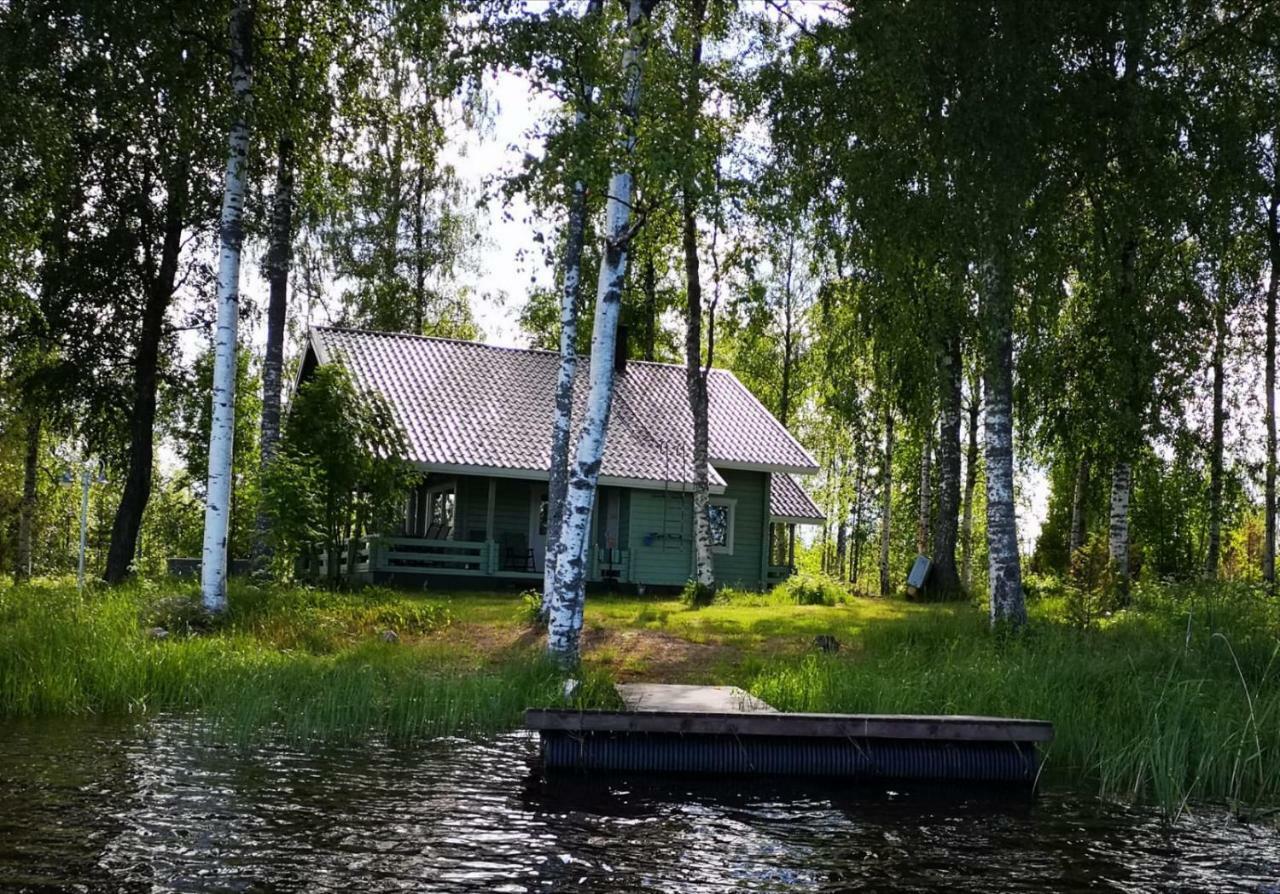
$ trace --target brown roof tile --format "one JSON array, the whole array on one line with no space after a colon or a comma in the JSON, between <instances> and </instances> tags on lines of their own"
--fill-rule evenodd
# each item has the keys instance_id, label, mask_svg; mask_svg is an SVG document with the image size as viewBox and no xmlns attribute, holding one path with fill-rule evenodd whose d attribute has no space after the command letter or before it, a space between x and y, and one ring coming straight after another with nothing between
<instances>
[{"instance_id":1,"label":"brown roof tile","mask_svg":"<svg viewBox=\"0 0 1280 894\"><path fill-rule=\"evenodd\" d=\"M403 427L410 447L410 461L427 466L458 466L505 470L512 474L545 475L549 460L558 354L546 351L497 347L473 342L334 328L313 328L311 341L320 362L343 362L359 387L380 391ZM632 361L618 378L601 476L642 482L691 484L692 450L692 417L687 404L683 366ZM710 378L710 458L715 465L808 473L817 469L807 452L730 371L713 368ZM575 391L575 430L585 401L587 360L583 358ZM723 479L712 469L713 487L723 487Z\"/></svg>"}]
</instances>

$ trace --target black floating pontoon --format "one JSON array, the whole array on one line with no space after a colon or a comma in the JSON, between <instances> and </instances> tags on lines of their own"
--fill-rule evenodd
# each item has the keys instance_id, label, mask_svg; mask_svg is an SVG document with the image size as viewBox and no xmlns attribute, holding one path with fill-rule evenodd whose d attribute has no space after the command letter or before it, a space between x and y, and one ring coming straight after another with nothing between
<instances>
[{"instance_id":1,"label":"black floating pontoon","mask_svg":"<svg viewBox=\"0 0 1280 894\"><path fill-rule=\"evenodd\" d=\"M557 770L846 777L858 780L883 779L1033 783L1039 770L1038 744L1053 740L1052 724L1034 720L957 716L810 714L780 713L739 690L726 687L685 687L644 684L618 687L630 711L527 710L524 725L540 734L544 767Z\"/></svg>"}]
</instances>

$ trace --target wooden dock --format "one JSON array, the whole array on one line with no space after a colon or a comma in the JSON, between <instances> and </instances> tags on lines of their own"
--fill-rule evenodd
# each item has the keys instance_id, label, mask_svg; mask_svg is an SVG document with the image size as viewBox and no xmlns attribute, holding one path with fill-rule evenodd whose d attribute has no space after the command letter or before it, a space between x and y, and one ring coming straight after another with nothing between
<instances>
[{"instance_id":1,"label":"wooden dock","mask_svg":"<svg viewBox=\"0 0 1280 894\"><path fill-rule=\"evenodd\" d=\"M621 684L618 689L625 711L527 710L524 725L540 734L544 762L548 768L594 770L844 776L848 777L1033 782L1039 771L1038 747L1053 740L1053 726L1045 721L996 717L785 713L734 687Z\"/></svg>"}]
</instances>

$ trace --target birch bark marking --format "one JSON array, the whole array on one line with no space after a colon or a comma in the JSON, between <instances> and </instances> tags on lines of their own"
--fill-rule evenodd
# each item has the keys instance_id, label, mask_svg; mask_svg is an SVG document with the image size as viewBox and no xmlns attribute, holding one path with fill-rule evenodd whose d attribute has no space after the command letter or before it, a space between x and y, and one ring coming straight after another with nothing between
<instances>
[{"instance_id":1,"label":"birch bark marking","mask_svg":"<svg viewBox=\"0 0 1280 894\"><path fill-rule=\"evenodd\" d=\"M283 135L277 142L277 169L267 266L269 293L266 341L263 366L263 400L260 424L260 470L265 475L274 458L280 435L280 424L284 335L287 313L291 249L294 176L293 167L293 140ZM262 559L270 556L271 517L264 511L260 511L257 518L256 555Z\"/></svg>"},{"instance_id":2,"label":"birch bark marking","mask_svg":"<svg viewBox=\"0 0 1280 894\"><path fill-rule=\"evenodd\" d=\"M223 201L221 213L217 320L214 338L214 362L212 396L212 414L201 581L202 605L210 613L225 611L228 534L230 517L232 457L234 426L239 273L243 228L243 211L249 143L248 115L251 102L250 48L252 19L248 0L237 0L232 12L229 29L232 89L236 103L236 118L230 129Z\"/></svg>"},{"instance_id":3,"label":"birch bark marking","mask_svg":"<svg viewBox=\"0 0 1280 894\"><path fill-rule=\"evenodd\" d=\"M1120 582L1122 589L1127 587L1129 576L1129 521L1128 517L1131 489L1131 467L1128 462L1116 461L1113 470L1110 503L1109 536L1109 555L1113 570Z\"/></svg>"},{"instance_id":4,"label":"birch bark marking","mask_svg":"<svg viewBox=\"0 0 1280 894\"><path fill-rule=\"evenodd\" d=\"M891 539L892 483L892 468L894 441L894 419L891 409L885 414L885 440L882 475L882 480L879 571L880 585L880 595L885 598L890 595L890 578L889 559Z\"/></svg>"},{"instance_id":5,"label":"birch bark marking","mask_svg":"<svg viewBox=\"0 0 1280 894\"><path fill-rule=\"evenodd\" d=\"M580 299L581 263L585 236L586 184L578 178L573 185L568 214L560 310L561 328L549 475L547 529L545 540L543 594L541 612L544 619L550 610L550 598L555 586L556 560L563 527L563 517L569 478L569 451L571 434L574 382L577 372L577 333ZM573 126L578 133L585 129L587 118L586 104L590 101L592 88L585 84ZM603 0L591 0L584 15L589 18L599 13Z\"/></svg>"},{"instance_id":6,"label":"birch bark marking","mask_svg":"<svg viewBox=\"0 0 1280 894\"><path fill-rule=\"evenodd\" d=\"M611 176L606 207L605 249L599 273L589 372L589 386L583 422L569 476L549 608L548 651L564 666L577 664L584 598L588 529L606 441L609 413L613 396L616 338L627 259L633 179L626 163ZM634 123L638 113L647 25L654 0L630 0L627 21L629 37L622 64L626 79L621 136L624 160L629 158L635 144Z\"/></svg>"},{"instance_id":7,"label":"birch bark marking","mask_svg":"<svg viewBox=\"0 0 1280 894\"><path fill-rule=\"evenodd\" d=\"M1022 588L1014 496L1012 409L1012 289L1002 258L990 257L984 265L982 278L986 344L986 360L984 372L985 410L984 450L987 487L987 530L990 612L992 628L1002 624L1020 627L1026 623L1026 612Z\"/></svg>"}]
</instances>

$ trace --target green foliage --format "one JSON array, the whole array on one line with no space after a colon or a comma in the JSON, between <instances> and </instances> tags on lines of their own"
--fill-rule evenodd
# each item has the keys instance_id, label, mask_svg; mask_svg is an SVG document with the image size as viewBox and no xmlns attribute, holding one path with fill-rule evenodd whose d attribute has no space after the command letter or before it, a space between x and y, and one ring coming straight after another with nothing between
<instances>
[{"instance_id":1,"label":"green foliage","mask_svg":"<svg viewBox=\"0 0 1280 894\"><path fill-rule=\"evenodd\" d=\"M682 603L691 608L700 608L710 605L716 600L717 594L716 587L704 584L692 578L687 581L682 589L680 598Z\"/></svg>"},{"instance_id":2,"label":"green foliage","mask_svg":"<svg viewBox=\"0 0 1280 894\"><path fill-rule=\"evenodd\" d=\"M516 615L519 622L529 627L540 627L546 625L542 612L543 601L541 592L533 589L521 591L518 600Z\"/></svg>"},{"instance_id":3,"label":"green foliage","mask_svg":"<svg viewBox=\"0 0 1280 894\"><path fill-rule=\"evenodd\" d=\"M1256 590L1229 586L1177 588L1137 584L1133 607L1082 631L1067 623L1055 598L1032 606L1032 625L1027 637L989 637L981 612L935 610L865 627L840 655L773 659L745 681L751 692L783 711L982 714L1041 718L1055 723L1056 739L1046 752L1046 780L1091 784L1103 797L1156 799L1173 817L1191 800L1225 801L1242 808L1280 804L1280 653L1275 642L1280 620L1276 606L1259 599Z\"/></svg>"},{"instance_id":4,"label":"green foliage","mask_svg":"<svg viewBox=\"0 0 1280 894\"><path fill-rule=\"evenodd\" d=\"M798 605L817 605L836 606L847 600L849 595L847 589L840 583L824 575L798 573L788 578L776 587L774 591L782 597Z\"/></svg>"},{"instance_id":5,"label":"green foliage","mask_svg":"<svg viewBox=\"0 0 1280 894\"><path fill-rule=\"evenodd\" d=\"M279 736L298 741L385 736L401 742L444 735L465 735L510 729L528 705L563 704L561 673L538 654L518 654L479 666L474 655L428 636L449 622L449 612L440 603L373 588L359 594L338 594L300 587L256 587L232 581L227 618L194 636L180 630L197 598L194 585L142 581L113 589L95 588L81 598L73 585L45 583L0 590L0 716L8 718L66 714L145 714L153 712L198 712L215 734L237 740ZM613 704L609 680L588 671L572 705L586 707ZM158 619L174 624L169 637L160 640L147 631ZM399 633L399 642L385 643L379 634L389 628Z\"/></svg>"},{"instance_id":6,"label":"green foliage","mask_svg":"<svg viewBox=\"0 0 1280 894\"><path fill-rule=\"evenodd\" d=\"M321 364L296 392L286 420L279 453L263 481L268 508L275 520L273 533L282 556L297 556L317 541L333 555L347 532L354 536L365 530L381 531L391 527L400 509L399 500L412 481L412 469L400 458L407 455L404 437L388 406L378 395L357 389L341 365ZM337 562L329 564L336 576Z\"/></svg>"},{"instance_id":7,"label":"green foliage","mask_svg":"<svg viewBox=\"0 0 1280 894\"><path fill-rule=\"evenodd\" d=\"M249 351L239 351L236 358L235 407L232 465L233 487L228 553L235 559L251 555L255 535L255 522L261 498L259 474L259 432L262 404L260 379L255 371L256 360ZM191 371L169 386L164 396L165 411L168 418L167 433L172 436L183 465L173 489L191 494L197 503L194 509L202 531L203 519L203 496L208 474L208 450L212 411L211 401L214 354L207 349L198 356ZM169 509L180 509L190 502L178 493L169 493L168 498L162 497L152 514ZM200 548L197 541L176 555L200 555Z\"/></svg>"}]
</instances>

